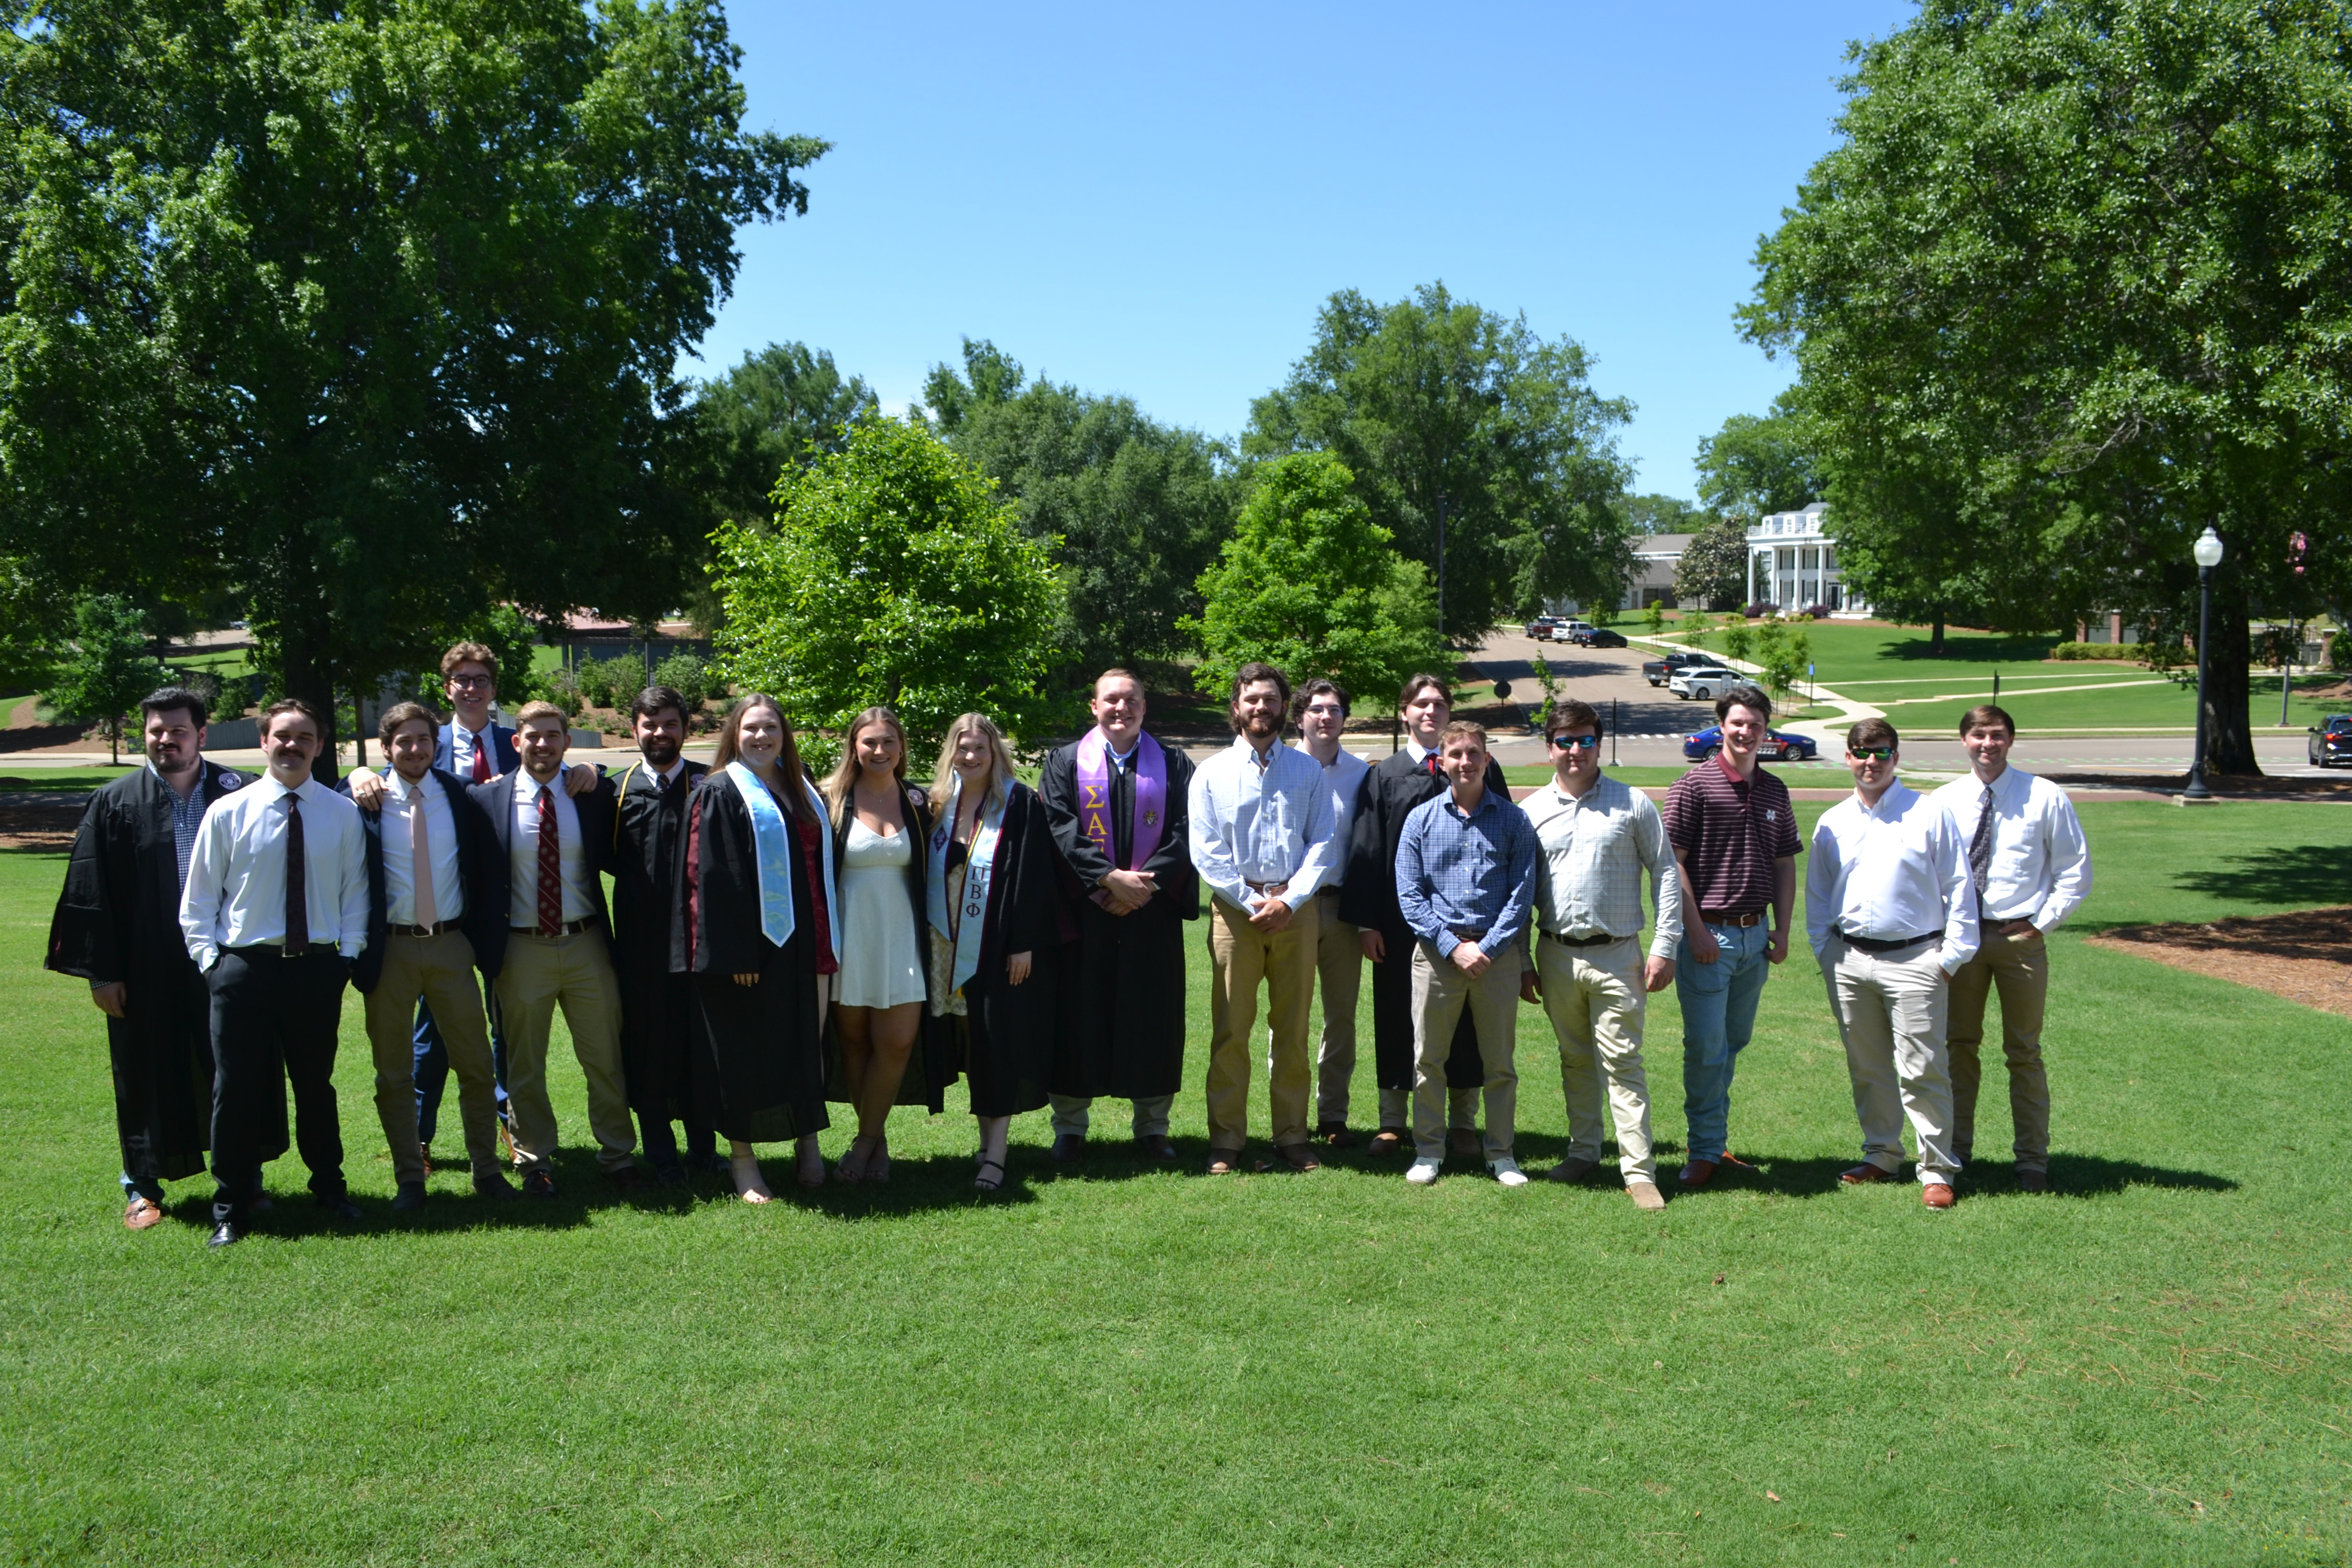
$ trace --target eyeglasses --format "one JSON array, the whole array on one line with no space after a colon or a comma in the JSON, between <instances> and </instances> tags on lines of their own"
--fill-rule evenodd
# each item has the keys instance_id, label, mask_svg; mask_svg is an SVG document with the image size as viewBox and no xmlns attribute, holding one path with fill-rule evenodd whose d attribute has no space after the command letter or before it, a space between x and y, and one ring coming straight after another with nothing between
<instances>
[{"instance_id":1,"label":"eyeglasses","mask_svg":"<svg viewBox=\"0 0 2352 1568\"><path fill-rule=\"evenodd\" d=\"M1549 738L1549 744L1556 749L1594 749L1601 743L1601 739L1597 734L1577 735L1555 734Z\"/></svg>"},{"instance_id":2,"label":"eyeglasses","mask_svg":"<svg viewBox=\"0 0 2352 1568\"><path fill-rule=\"evenodd\" d=\"M1857 760L1891 760L1897 755L1896 748L1890 746L1857 749L1849 748L1848 755Z\"/></svg>"},{"instance_id":3,"label":"eyeglasses","mask_svg":"<svg viewBox=\"0 0 2352 1568\"><path fill-rule=\"evenodd\" d=\"M488 687L495 684L494 678L488 675L453 675L447 678L447 685L459 688Z\"/></svg>"}]
</instances>

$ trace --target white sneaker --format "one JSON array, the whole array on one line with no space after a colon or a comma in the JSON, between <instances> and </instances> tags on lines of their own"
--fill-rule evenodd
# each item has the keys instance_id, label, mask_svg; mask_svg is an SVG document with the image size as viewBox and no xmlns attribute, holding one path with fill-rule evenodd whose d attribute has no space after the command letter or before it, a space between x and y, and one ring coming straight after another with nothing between
<instances>
[{"instance_id":1,"label":"white sneaker","mask_svg":"<svg viewBox=\"0 0 2352 1568\"><path fill-rule=\"evenodd\" d=\"M1517 1187L1528 1184L1529 1178L1520 1170L1514 1158L1507 1156L1499 1160L1489 1162L1488 1168L1501 1185L1507 1187Z\"/></svg>"},{"instance_id":2,"label":"white sneaker","mask_svg":"<svg viewBox=\"0 0 2352 1568\"><path fill-rule=\"evenodd\" d=\"M1443 1162L1437 1158L1416 1158L1407 1172L1405 1179L1412 1184L1427 1186L1434 1184L1438 1180Z\"/></svg>"}]
</instances>

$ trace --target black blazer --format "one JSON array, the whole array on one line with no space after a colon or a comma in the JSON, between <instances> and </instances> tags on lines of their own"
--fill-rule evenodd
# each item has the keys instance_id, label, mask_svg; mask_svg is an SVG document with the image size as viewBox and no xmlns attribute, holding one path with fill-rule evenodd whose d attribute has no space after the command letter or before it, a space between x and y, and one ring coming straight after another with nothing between
<instances>
[{"instance_id":1,"label":"black blazer","mask_svg":"<svg viewBox=\"0 0 2352 1568\"><path fill-rule=\"evenodd\" d=\"M479 899L469 886L465 930L474 946L477 964L487 980L494 980L501 968L510 926L513 835L512 773L467 787L466 793L487 817L493 847ZM614 868L616 795L612 777L602 776L593 789L571 798L580 823L593 907L590 917L609 930L601 875Z\"/></svg>"},{"instance_id":2,"label":"black blazer","mask_svg":"<svg viewBox=\"0 0 2352 1568\"><path fill-rule=\"evenodd\" d=\"M487 894L487 882L497 850L480 806L469 798L464 781L438 767L429 770L428 778L445 792L456 828L459 876L467 914L460 921L460 929L471 932L473 910ZM362 994L371 993L380 979L388 936L388 891L383 859L383 814L380 809L361 811L370 901L367 944L353 966L352 984ZM348 774L337 784L338 792L349 798L353 774Z\"/></svg>"}]
</instances>

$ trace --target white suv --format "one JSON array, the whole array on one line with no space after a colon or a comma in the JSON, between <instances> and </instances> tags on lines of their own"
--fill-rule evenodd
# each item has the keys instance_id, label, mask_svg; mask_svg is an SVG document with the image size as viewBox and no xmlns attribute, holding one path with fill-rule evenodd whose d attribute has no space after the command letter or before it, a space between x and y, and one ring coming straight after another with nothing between
<instances>
[{"instance_id":1,"label":"white suv","mask_svg":"<svg viewBox=\"0 0 2352 1568\"><path fill-rule=\"evenodd\" d=\"M1735 686L1746 683L1747 678L1728 668L1715 666L1695 665L1674 671L1668 682L1669 689L1680 699L1710 700Z\"/></svg>"}]
</instances>

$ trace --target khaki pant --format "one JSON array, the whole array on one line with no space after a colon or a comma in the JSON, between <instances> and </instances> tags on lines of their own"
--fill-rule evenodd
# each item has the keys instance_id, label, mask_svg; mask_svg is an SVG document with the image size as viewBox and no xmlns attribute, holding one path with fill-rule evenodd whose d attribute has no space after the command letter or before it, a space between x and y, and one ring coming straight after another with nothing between
<instances>
[{"instance_id":1,"label":"khaki pant","mask_svg":"<svg viewBox=\"0 0 2352 1568\"><path fill-rule=\"evenodd\" d=\"M558 1143L557 1124L546 1087L546 1064L554 1012L560 1003L587 1085L590 1128L599 1146L598 1165L608 1173L631 1166L635 1137L625 1092L619 1047L619 989L603 931L593 929L555 938L525 931L511 931L495 991L509 1045L509 1092L517 1165L526 1170L550 1163Z\"/></svg>"},{"instance_id":2,"label":"khaki pant","mask_svg":"<svg viewBox=\"0 0 2352 1568\"><path fill-rule=\"evenodd\" d=\"M2004 936L1987 931L1979 952L1951 980L1948 1048L1953 1091L1954 1150L1963 1163L1972 1156L1981 1073L1980 1049L1989 992L1997 988L2000 1000L2017 1170L2048 1172L2050 1098L2041 1044L2048 981L2048 951L2042 936Z\"/></svg>"},{"instance_id":3,"label":"khaki pant","mask_svg":"<svg viewBox=\"0 0 2352 1568\"><path fill-rule=\"evenodd\" d=\"M1641 1051L1646 997L1643 983L1643 956L1637 936L1591 948L1572 948L1538 934L1536 953L1545 1006L1559 1044L1564 1095L1570 1126L1570 1158L1599 1161L1602 1146L1602 1081L1605 1077L1624 1176L1654 1180L1649 1104Z\"/></svg>"},{"instance_id":4,"label":"khaki pant","mask_svg":"<svg viewBox=\"0 0 2352 1568\"><path fill-rule=\"evenodd\" d=\"M404 1184L425 1179L414 1066L415 1058L414 1012L420 996L428 1004L458 1083L461 1121L471 1173L476 1180L499 1178L493 1057L470 942L462 932L451 929L430 938L388 935L381 976L363 1002L375 1070L375 1105L390 1147L396 1182Z\"/></svg>"},{"instance_id":5,"label":"khaki pant","mask_svg":"<svg viewBox=\"0 0 2352 1568\"><path fill-rule=\"evenodd\" d=\"M1351 1081L1357 1060L1357 1022L1365 961L1361 945L1362 928L1337 918L1337 897L1318 898L1322 910L1315 958L1323 1016L1317 1067L1317 1115L1318 1122L1345 1124L1349 1112ZM1379 1090L1379 1127L1403 1128L1409 1121L1410 1089ZM1464 1103L1456 1126L1475 1125L1475 1090L1460 1090L1454 1097Z\"/></svg>"},{"instance_id":6,"label":"khaki pant","mask_svg":"<svg viewBox=\"0 0 2352 1568\"><path fill-rule=\"evenodd\" d=\"M1961 1165L1951 1144L1952 1099L1946 1039L1949 985L1937 960L1939 946L1935 941L1889 955L1866 954L1832 934L1822 969L1844 1047L1864 1142L1864 1161L1889 1173L1899 1173L1903 1158L1902 1126L1907 1117L1918 1146L1918 1175L1921 1183L1949 1183Z\"/></svg>"},{"instance_id":7,"label":"khaki pant","mask_svg":"<svg viewBox=\"0 0 2352 1568\"><path fill-rule=\"evenodd\" d=\"M1519 952L1499 953L1484 975L1473 981L1430 942L1416 941L1411 959L1415 1054L1412 1126L1418 1157L1441 1160L1445 1153L1447 1094L1444 1075L1446 1059L1464 1007L1472 1013L1485 1068L1485 1154L1489 1163L1510 1155L1514 1147L1516 1113L1515 1044L1520 976Z\"/></svg>"},{"instance_id":8,"label":"khaki pant","mask_svg":"<svg viewBox=\"0 0 2352 1568\"><path fill-rule=\"evenodd\" d=\"M1206 1109L1211 1150L1236 1152L1246 1143L1252 1040L1261 982L1266 988L1271 1035L1267 1070L1272 1142L1277 1148L1307 1142L1313 1076L1308 1040L1321 910L1313 898L1294 910L1288 924L1270 936L1259 931L1239 908L1212 898L1208 933L1212 964L1212 1037L1206 1087Z\"/></svg>"}]
</instances>

